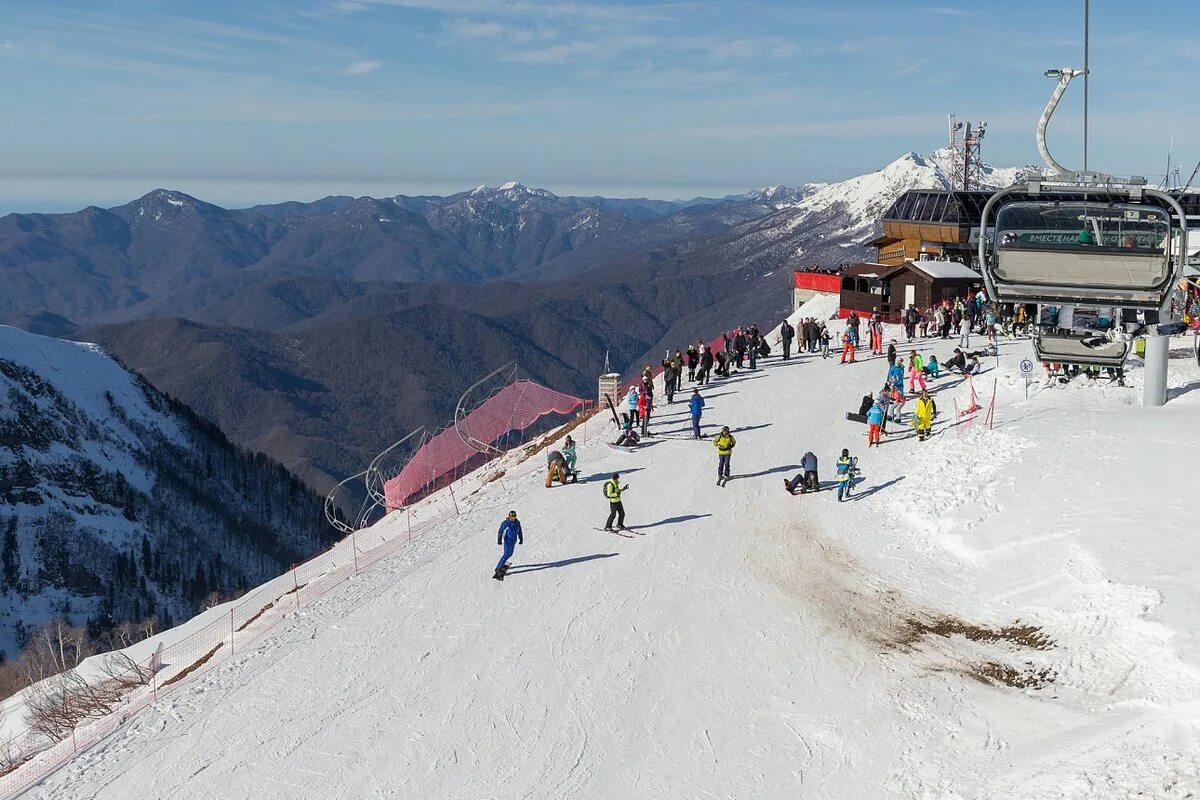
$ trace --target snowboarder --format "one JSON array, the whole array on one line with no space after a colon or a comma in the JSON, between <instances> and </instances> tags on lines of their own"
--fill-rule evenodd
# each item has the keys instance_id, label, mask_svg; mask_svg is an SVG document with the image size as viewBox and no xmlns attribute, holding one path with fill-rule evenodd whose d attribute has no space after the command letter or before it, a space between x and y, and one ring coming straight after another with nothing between
<instances>
[{"instance_id":1,"label":"snowboarder","mask_svg":"<svg viewBox=\"0 0 1200 800\"><path fill-rule=\"evenodd\" d=\"M923 441L931 434L932 422L936 412L936 405L926 389L922 393L915 406L913 420L913 425L919 441Z\"/></svg>"},{"instance_id":2,"label":"snowboarder","mask_svg":"<svg viewBox=\"0 0 1200 800\"><path fill-rule=\"evenodd\" d=\"M704 438L701 429L701 423L702 410L705 406L705 402L698 389L694 389L693 394L689 401L689 409L692 426L693 438L698 439Z\"/></svg>"},{"instance_id":3,"label":"snowboarder","mask_svg":"<svg viewBox=\"0 0 1200 800\"><path fill-rule=\"evenodd\" d=\"M880 443L881 432L885 414L883 407L877 402L871 406L866 415L868 426L868 448L873 445L878 446Z\"/></svg>"},{"instance_id":4,"label":"snowboarder","mask_svg":"<svg viewBox=\"0 0 1200 800\"><path fill-rule=\"evenodd\" d=\"M904 369L901 361L897 358L891 362L884 383L899 386L903 386L904 378Z\"/></svg>"},{"instance_id":5,"label":"snowboarder","mask_svg":"<svg viewBox=\"0 0 1200 800\"><path fill-rule=\"evenodd\" d=\"M714 440L714 444L718 452L718 473L717 486L724 486L730 477L730 463L731 455L736 444L736 440L730 432L728 426L723 426L720 433Z\"/></svg>"},{"instance_id":6,"label":"snowboarder","mask_svg":"<svg viewBox=\"0 0 1200 800\"><path fill-rule=\"evenodd\" d=\"M631 421L627 419L622 423L622 433L613 446L620 447L633 448L639 443L640 439L636 431L633 430Z\"/></svg>"},{"instance_id":7,"label":"snowboarder","mask_svg":"<svg viewBox=\"0 0 1200 800\"><path fill-rule=\"evenodd\" d=\"M784 484L787 491L793 495L798 488L803 493L820 491L820 485L818 475L818 463L816 455L809 451L804 454L801 461L802 473L798 474L790 481L784 479Z\"/></svg>"},{"instance_id":8,"label":"snowboarder","mask_svg":"<svg viewBox=\"0 0 1200 800\"><path fill-rule=\"evenodd\" d=\"M616 519L618 530L625 530L625 512L622 501L622 493L628 489L627 485L622 486L619 481L619 473L613 473L609 481L604 484L604 494L610 504L610 512L607 519L604 530L613 531L613 523Z\"/></svg>"},{"instance_id":9,"label":"snowboarder","mask_svg":"<svg viewBox=\"0 0 1200 800\"><path fill-rule=\"evenodd\" d=\"M789 360L792 342L795 337L795 330L786 319L782 323L780 335L782 347L782 357L784 361Z\"/></svg>"},{"instance_id":10,"label":"snowboarder","mask_svg":"<svg viewBox=\"0 0 1200 800\"><path fill-rule=\"evenodd\" d=\"M493 578L502 581L509 567L509 561L513 555L517 544L523 544L523 534L522 527L515 510L511 510L506 518L500 525L497 536L497 544L504 547L503 553L497 564Z\"/></svg>"},{"instance_id":11,"label":"snowboarder","mask_svg":"<svg viewBox=\"0 0 1200 800\"><path fill-rule=\"evenodd\" d=\"M838 486L837 498L840 502L850 495L854 476L856 471L857 458L851 458L848 449L843 449L836 465L836 479Z\"/></svg>"}]
</instances>

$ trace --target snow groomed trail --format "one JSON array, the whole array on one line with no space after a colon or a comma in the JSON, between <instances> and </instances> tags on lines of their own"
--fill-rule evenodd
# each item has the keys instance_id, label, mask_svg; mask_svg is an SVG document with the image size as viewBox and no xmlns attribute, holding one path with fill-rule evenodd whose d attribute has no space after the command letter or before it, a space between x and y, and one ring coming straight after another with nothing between
<instances>
[{"instance_id":1,"label":"snow groomed trail","mask_svg":"<svg viewBox=\"0 0 1200 800\"><path fill-rule=\"evenodd\" d=\"M728 424L737 438L731 482L719 489L712 441L690 441L684 402L659 409L650 445L627 455L595 440L579 449L580 484L544 489L541 454L489 487L474 506L443 529L297 613L268 640L141 715L28 794L37 798L666 798L1184 798L1200 792L1200 559L1186 477L1199 456L1200 370L1188 359L1171 360L1172 402L1162 410L1137 407L1138 389L1097 385L1037 386L1027 401L1015 364L1032 349L1023 341L1006 341L976 385L985 400L999 384L995 427L953 425L953 397L964 406L968 388L953 376L933 382L940 413L932 440L920 444L905 426L868 452L864 427L843 419L885 377L882 357L844 366L806 354L785 364L776 357L706 388L705 433ZM827 484L842 446L859 456L863 475L852 500L838 504L833 492L792 497L781 489L807 449L816 452ZM519 512L526 535L505 582L491 581L497 525L510 507ZM596 531L607 511L601 483L613 470L621 471L633 539ZM923 339L920 350L947 359L954 343Z\"/></svg>"}]
</instances>

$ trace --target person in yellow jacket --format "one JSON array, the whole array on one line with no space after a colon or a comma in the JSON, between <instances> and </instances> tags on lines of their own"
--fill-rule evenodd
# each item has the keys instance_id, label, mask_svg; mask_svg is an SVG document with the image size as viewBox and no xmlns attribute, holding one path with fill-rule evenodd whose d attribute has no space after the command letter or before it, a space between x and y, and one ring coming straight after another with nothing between
<instances>
[{"instance_id":1,"label":"person in yellow jacket","mask_svg":"<svg viewBox=\"0 0 1200 800\"><path fill-rule=\"evenodd\" d=\"M718 473L717 486L724 486L730 476L730 458L737 441L730 431L728 426L724 426L713 442L718 452Z\"/></svg>"},{"instance_id":2,"label":"person in yellow jacket","mask_svg":"<svg viewBox=\"0 0 1200 800\"><path fill-rule=\"evenodd\" d=\"M920 441L924 441L931 433L933 419L936 414L936 405L928 391L923 391L917 402L914 410L913 425Z\"/></svg>"},{"instance_id":3,"label":"person in yellow jacket","mask_svg":"<svg viewBox=\"0 0 1200 800\"><path fill-rule=\"evenodd\" d=\"M625 512L622 502L622 494L629 486L621 485L619 473L613 473L609 481L604 484L604 494L610 504L610 512L605 525L604 531L612 531L614 519L617 523L617 530L625 530Z\"/></svg>"}]
</instances>

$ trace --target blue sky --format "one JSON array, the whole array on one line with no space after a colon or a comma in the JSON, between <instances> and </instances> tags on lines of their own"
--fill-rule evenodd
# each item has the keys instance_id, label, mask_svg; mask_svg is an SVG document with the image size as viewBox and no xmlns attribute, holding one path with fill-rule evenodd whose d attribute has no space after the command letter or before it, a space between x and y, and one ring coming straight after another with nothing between
<instances>
[{"instance_id":1,"label":"blue sky","mask_svg":"<svg viewBox=\"0 0 1200 800\"><path fill-rule=\"evenodd\" d=\"M945 114L989 121L984 158L1002 166L1035 162L1033 127L1052 86L1044 68L1081 65L1081 0L863 0L764 2L553 0L297 0L293 2L114 0L104 3L7 0L0 28L0 100L6 113L0 129L0 211L66 209L123 202L161 185L227 205L349 194L443 193L513 179L565 193L683 197L846 177L874 169L910 150L926 152L945 144ZM1161 177L1171 142L1187 177L1200 154L1200 96L1192 80L1200 67L1200 1L1173 0L1145 3L1093 0L1091 167ZM1051 130L1051 150L1066 164L1078 164L1081 84L1074 84Z\"/></svg>"}]
</instances>

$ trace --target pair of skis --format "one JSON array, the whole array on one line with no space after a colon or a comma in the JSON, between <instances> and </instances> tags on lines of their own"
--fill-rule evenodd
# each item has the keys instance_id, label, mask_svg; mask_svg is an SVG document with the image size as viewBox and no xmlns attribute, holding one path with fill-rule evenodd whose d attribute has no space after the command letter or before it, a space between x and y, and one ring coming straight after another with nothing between
<instances>
[{"instance_id":1,"label":"pair of skis","mask_svg":"<svg viewBox=\"0 0 1200 800\"><path fill-rule=\"evenodd\" d=\"M632 534L643 535L647 535L634 529L628 528L617 529L607 528L597 528L599 527L593 529L600 532L607 532L627 538L635 538ZM625 532L629 530L629 534Z\"/></svg>"}]
</instances>

